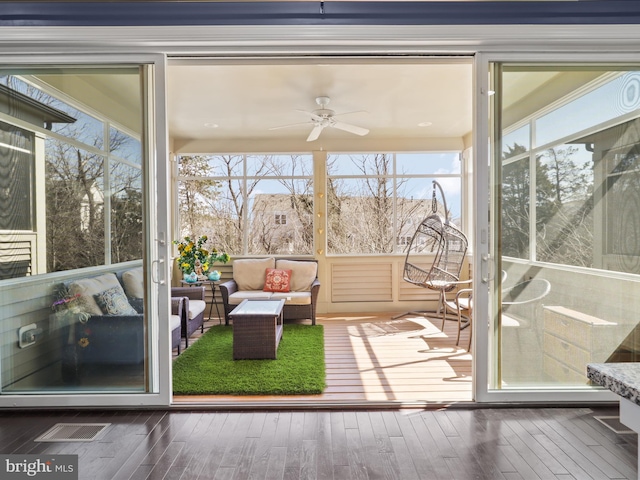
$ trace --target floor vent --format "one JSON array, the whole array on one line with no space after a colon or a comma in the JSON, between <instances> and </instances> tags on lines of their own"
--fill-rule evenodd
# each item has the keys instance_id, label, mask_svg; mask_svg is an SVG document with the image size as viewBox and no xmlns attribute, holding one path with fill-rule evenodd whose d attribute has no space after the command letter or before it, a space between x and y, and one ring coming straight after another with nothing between
<instances>
[{"instance_id":1,"label":"floor vent","mask_svg":"<svg viewBox=\"0 0 640 480\"><path fill-rule=\"evenodd\" d=\"M635 434L635 432L627 427L627 426L620 422L620 416L594 416L595 419L617 434Z\"/></svg>"},{"instance_id":2,"label":"floor vent","mask_svg":"<svg viewBox=\"0 0 640 480\"><path fill-rule=\"evenodd\" d=\"M33 441L38 442L88 442L92 441L105 429L112 424L108 423L58 423Z\"/></svg>"}]
</instances>

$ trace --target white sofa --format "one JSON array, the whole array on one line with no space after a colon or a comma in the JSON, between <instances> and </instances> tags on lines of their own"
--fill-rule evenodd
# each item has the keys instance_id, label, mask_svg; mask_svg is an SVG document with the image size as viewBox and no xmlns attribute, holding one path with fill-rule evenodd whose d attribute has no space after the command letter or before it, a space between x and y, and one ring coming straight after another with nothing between
<instances>
[{"instance_id":1,"label":"white sofa","mask_svg":"<svg viewBox=\"0 0 640 480\"><path fill-rule=\"evenodd\" d=\"M245 299L253 300L284 299L285 303L283 312L285 320L309 319L315 326L316 316L316 303L320 285L317 275L317 261L312 259L293 259L268 257L264 258L238 259L233 262L233 280L222 283L219 287L222 295L225 314L225 323L229 325L229 313ZM267 278L267 269L272 269L288 272L289 288L283 291L279 288L271 292Z\"/></svg>"}]
</instances>

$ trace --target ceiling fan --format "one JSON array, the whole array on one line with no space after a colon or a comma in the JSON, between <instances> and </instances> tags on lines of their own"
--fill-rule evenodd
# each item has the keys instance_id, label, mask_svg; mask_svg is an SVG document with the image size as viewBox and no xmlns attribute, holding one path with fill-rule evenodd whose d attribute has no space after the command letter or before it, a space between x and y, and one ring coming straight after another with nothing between
<instances>
[{"instance_id":1,"label":"ceiling fan","mask_svg":"<svg viewBox=\"0 0 640 480\"><path fill-rule=\"evenodd\" d=\"M315 100L320 108L312 111L296 110L309 116L311 120L307 122L286 125L270 128L270 130L280 129L309 124L314 125L306 141L309 142L316 140L320 135L323 129L329 127L334 128L358 135L363 136L369 133L368 129L339 121L333 117L350 113L359 113L357 112L349 112L337 114L332 110L326 108L331 99L327 96L318 96Z\"/></svg>"}]
</instances>

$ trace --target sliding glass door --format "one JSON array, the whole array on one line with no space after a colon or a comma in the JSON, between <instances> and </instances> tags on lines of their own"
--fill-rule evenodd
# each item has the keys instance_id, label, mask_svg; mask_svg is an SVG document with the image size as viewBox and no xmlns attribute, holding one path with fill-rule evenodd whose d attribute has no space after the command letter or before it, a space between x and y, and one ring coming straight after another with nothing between
<instances>
[{"instance_id":1,"label":"sliding glass door","mask_svg":"<svg viewBox=\"0 0 640 480\"><path fill-rule=\"evenodd\" d=\"M492 67L495 93L492 100L494 127L492 140L491 177L495 286L492 290L489 339L491 344L489 389L504 391L528 390L557 390L584 391L593 389L586 376L586 364L592 363L637 361L640 357L640 327L636 313L640 304L640 107L640 65L613 66L565 64L495 63Z\"/></svg>"},{"instance_id":2,"label":"sliding glass door","mask_svg":"<svg viewBox=\"0 0 640 480\"><path fill-rule=\"evenodd\" d=\"M0 313L0 401L18 398L21 406L36 402L39 396L47 395L51 404L115 404L132 400L115 400L114 395L142 395L159 391L158 357L159 333L158 313L161 309L159 279L165 275L158 266L162 245L148 240L157 217L156 168L149 156L152 118L149 114L153 88L153 67L149 64L72 64L62 66L28 65L0 67ZM155 284L150 274L152 264L156 267Z\"/></svg>"}]
</instances>

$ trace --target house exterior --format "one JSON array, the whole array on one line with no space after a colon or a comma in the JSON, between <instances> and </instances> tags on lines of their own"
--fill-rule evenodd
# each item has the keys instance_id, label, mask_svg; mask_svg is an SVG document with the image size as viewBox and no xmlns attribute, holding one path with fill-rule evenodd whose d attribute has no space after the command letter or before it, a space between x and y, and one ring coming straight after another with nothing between
<instances>
[{"instance_id":1,"label":"house exterior","mask_svg":"<svg viewBox=\"0 0 640 480\"><path fill-rule=\"evenodd\" d=\"M331 176L364 185L373 177L390 186L418 178L428 188L419 195L427 202L431 179L452 181L448 196L460 191L460 224L470 239L476 325L489 325L474 332L474 397L477 402L578 402L615 401L614 395L588 384L580 369L589 361L635 360L638 352L635 313L640 302L637 179L637 120L640 116L640 6L628 1L554 2L471 2L148 2L0 3L0 83L8 92L8 108L0 108L0 167L17 175L0 174L3 211L17 212L16 195L30 189L18 204L24 211L0 230L0 295L0 407L172 405L169 325L172 241L180 235L177 183L183 180L201 186L209 179L237 181L239 193L252 181L312 178L312 247L306 251L284 251L317 258L323 286L318 312L419 310L425 301L402 282L403 255L371 249L370 253L336 254L328 247ZM314 70L305 80L321 79L325 63L340 66L345 79L369 65L399 68L400 63L462 68L453 78L469 75L468 89L461 85L469 127L450 133L379 137L356 138L329 131L322 133L322 149L305 143L306 131L295 140L261 138L252 115L237 119L233 132L225 131L224 96L258 105L281 85L300 87L300 77L284 73L303 67ZM88 389L67 385L55 376L63 356L50 317L60 286L78 279L143 266L145 278L145 376L142 391L107 383ZM204 66L213 67L226 89L217 99L220 115L215 118L213 106L190 112L210 133L203 135L176 123L189 89L175 88L179 69L195 78ZM377 272L381 264L390 270L388 295L371 302L356 298L331 302L332 267L358 263L364 271ZM553 288L544 303L521 310L517 329L502 323L500 270L506 271L506 283L537 277L549 280ZM51 221L55 186L67 183L84 205L78 213L78 235L57 233L65 220ZM395 171L331 171L332 154L392 153ZM255 153L307 154L310 168L305 174L251 170ZM404 175L400 170L403 154L424 154L418 165L440 152L455 154L461 165L458 171L422 170ZM237 155L230 171L178 172L176 157L187 155ZM26 96L56 118L37 125L22 115L14 100ZM300 230L285 205L273 209L272 231ZM19 339L23 327L33 324L45 333L35 343L21 349ZM397 75L374 99L390 112L395 110L383 101L402 77ZM8 134L22 130L36 144L32 151ZM237 237L239 255L248 254L248 228ZM407 243L408 232L390 226L393 243ZM412 85L406 105L418 104L423 89ZM229 87L245 82L253 87L235 96ZM270 209L281 200L264 196L256 199ZM402 121L389 114L386 121L390 129ZM368 81L361 81L351 91L366 90ZM269 117L272 126L281 126L280 117ZM6 182L6 178L23 178L23 184ZM27 254L17 250L30 241ZM89 210L98 202L102 213ZM239 196L236 213L244 210ZM202 102L212 91L201 91ZM318 80L318 88L332 88ZM15 264L27 260L29 268Z\"/></svg>"}]
</instances>

